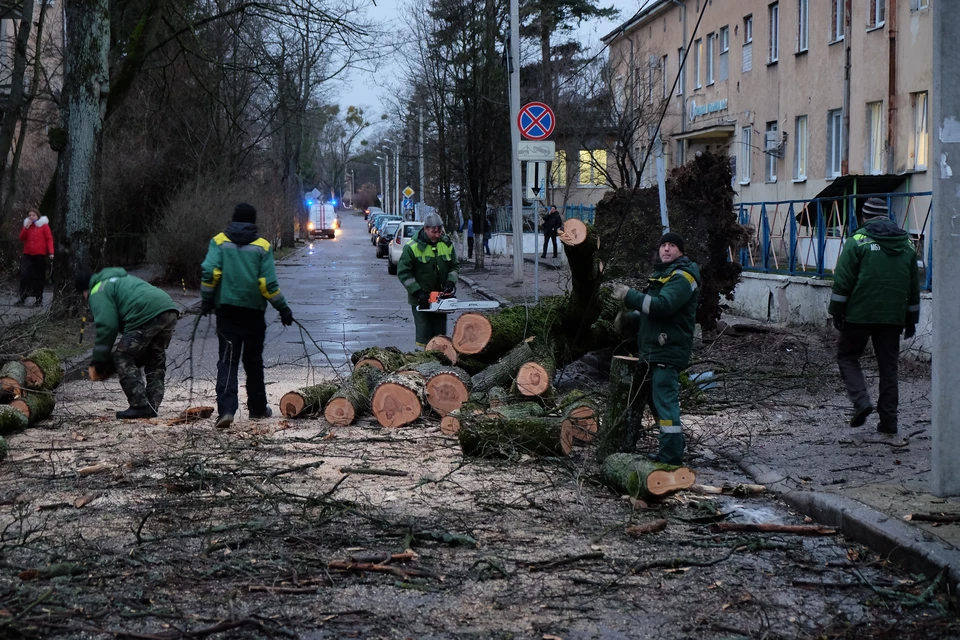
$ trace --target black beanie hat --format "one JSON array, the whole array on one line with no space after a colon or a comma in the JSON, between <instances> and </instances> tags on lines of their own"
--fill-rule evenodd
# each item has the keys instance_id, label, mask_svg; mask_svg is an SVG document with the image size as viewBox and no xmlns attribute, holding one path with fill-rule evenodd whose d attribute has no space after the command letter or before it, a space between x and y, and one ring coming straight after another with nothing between
<instances>
[{"instance_id":1,"label":"black beanie hat","mask_svg":"<svg viewBox=\"0 0 960 640\"><path fill-rule=\"evenodd\" d=\"M659 239L658 248L668 242L674 244L683 254L684 250L684 240L679 234L672 232L667 232Z\"/></svg>"},{"instance_id":2,"label":"black beanie hat","mask_svg":"<svg viewBox=\"0 0 960 640\"><path fill-rule=\"evenodd\" d=\"M90 271L82 270L75 275L74 281L75 287L78 293L82 293L90 288L89 283L93 274Z\"/></svg>"},{"instance_id":3,"label":"black beanie hat","mask_svg":"<svg viewBox=\"0 0 960 640\"><path fill-rule=\"evenodd\" d=\"M241 203L235 206L232 220L236 222L256 224L256 210L253 206L246 203Z\"/></svg>"}]
</instances>

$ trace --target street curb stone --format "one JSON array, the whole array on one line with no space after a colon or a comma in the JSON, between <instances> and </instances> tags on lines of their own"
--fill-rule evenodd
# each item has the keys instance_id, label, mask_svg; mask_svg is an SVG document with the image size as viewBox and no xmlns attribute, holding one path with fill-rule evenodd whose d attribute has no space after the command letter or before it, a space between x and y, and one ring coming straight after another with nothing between
<instances>
[{"instance_id":1,"label":"street curb stone","mask_svg":"<svg viewBox=\"0 0 960 640\"><path fill-rule=\"evenodd\" d=\"M837 528L845 535L871 548L912 571L934 575L946 569L948 581L953 585L960 583L960 551L921 529L875 509L854 499L822 491L805 491L785 473L731 449L704 443L714 452L736 464L757 483L762 484L799 512L825 525Z\"/></svg>"},{"instance_id":2,"label":"street curb stone","mask_svg":"<svg viewBox=\"0 0 960 640\"><path fill-rule=\"evenodd\" d=\"M503 307L511 306L511 302L482 286L477 284L474 280L461 274L458 278L469 286L479 295L489 300L499 302Z\"/></svg>"}]
</instances>

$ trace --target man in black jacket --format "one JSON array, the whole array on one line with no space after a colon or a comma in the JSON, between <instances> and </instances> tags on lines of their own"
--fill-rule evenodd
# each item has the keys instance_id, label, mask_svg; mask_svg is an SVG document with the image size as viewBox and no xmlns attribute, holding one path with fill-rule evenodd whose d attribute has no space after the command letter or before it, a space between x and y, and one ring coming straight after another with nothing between
<instances>
[{"instance_id":1,"label":"man in black jacket","mask_svg":"<svg viewBox=\"0 0 960 640\"><path fill-rule=\"evenodd\" d=\"M559 230L563 225L561 216L556 206L551 206L550 210L543 223L542 228L544 235L544 242L541 257L546 259L547 255L548 242L552 239L553 247L553 258L558 258L558 248L557 239Z\"/></svg>"}]
</instances>

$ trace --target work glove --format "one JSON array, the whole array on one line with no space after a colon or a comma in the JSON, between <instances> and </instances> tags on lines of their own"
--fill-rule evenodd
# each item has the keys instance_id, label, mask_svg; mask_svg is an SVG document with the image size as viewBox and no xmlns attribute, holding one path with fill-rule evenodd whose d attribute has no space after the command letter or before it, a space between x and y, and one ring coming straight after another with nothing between
<instances>
[{"instance_id":1,"label":"work glove","mask_svg":"<svg viewBox=\"0 0 960 640\"><path fill-rule=\"evenodd\" d=\"M444 295L452 297L456 292L456 287L455 283L449 281L443 286L443 291Z\"/></svg>"},{"instance_id":2,"label":"work glove","mask_svg":"<svg viewBox=\"0 0 960 640\"><path fill-rule=\"evenodd\" d=\"M422 310L423 309L429 309L430 304L429 300L429 296L425 291L420 290L415 294L417 301L417 308Z\"/></svg>"},{"instance_id":3,"label":"work glove","mask_svg":"<svg viewBox=\"0 0 960 640\"><path fill-rule=\"evenodd\" d=\"M630 287L618 283L613 285L612 289L613 293L613 297L619 300L624 300L626 296L630 290Z\"/></svg>"},{"instance_id":4,"label":"work glove","mask_svg":"<svg viewBox=\"0 0 960 640\"><path fill-rule=\"evenodd\" d=\"M294 317L292 311L289 307L284 307L286 308L281 309L279 313L281 322L283 326L291 326L294 322Z\"/></svg>"},{"instance_id":5,"label":"work glove","mask_svg":"<svg viewBox=\"0 0 960 640\"><path fill-rule=\"evenodd\" d=\"M915 337L916 328L916 324L909 324L904 327L904 338L909 339Z\"/></svg>"},{"instance_id":6,"label":"work glove","mask_svg":"<svg viewBox=\"0 0 960 640\"><path fill-rule=\"evenodd\" d=\"M96 360L91 363L91 367L93 368L100 379L105 379L110 377L115 371L112 361L98 361Z\"/></svg>"},{"instance_id":7,"label":"work glove","mask_svg":"<svg viewBox=\"0 0 960 640\"><path fill-rule=\"evenodd\" d=\"M206 316L214 311L214 305L213 301L207 300L202 300L200 309L200 313L201 317Z\"/></svg>"},{"instance_id":8,"label":"work glove","mask_svg":"<svg viewBox=\"0 0 960 640\"><path fill-rule=\"evenodd\" d=\"M832 318L833 325L837 331L842 331L844 327L844 317L840 315L833 315Z\"/></svg>"}]
</instances>

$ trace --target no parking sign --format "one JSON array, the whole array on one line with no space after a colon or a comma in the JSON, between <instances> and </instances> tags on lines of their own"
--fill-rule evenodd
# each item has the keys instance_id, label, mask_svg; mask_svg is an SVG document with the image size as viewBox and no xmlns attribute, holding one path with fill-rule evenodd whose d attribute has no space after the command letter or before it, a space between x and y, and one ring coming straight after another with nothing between
<instances>
[{"instance_id":1,"label":"no parking sign","mask_svg":"<svg viewBox=\"0 0 960 640\"><path fill-rule=\"evenodd\" d=\"M518 127L522 135L529 140L543 140L551 135L555 127L555 117L551 108L542 102L532 102L523 106L518 115Z\"/></svg>"}]
</instances>

